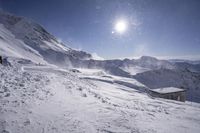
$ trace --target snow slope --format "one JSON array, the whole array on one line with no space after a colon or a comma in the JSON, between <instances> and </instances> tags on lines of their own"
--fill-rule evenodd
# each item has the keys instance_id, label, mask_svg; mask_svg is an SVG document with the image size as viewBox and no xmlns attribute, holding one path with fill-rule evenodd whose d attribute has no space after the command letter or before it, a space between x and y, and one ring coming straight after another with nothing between
<instances>
[{"instance_id":1,"label":"snow slope","mask_svg":"<svg viewBox=\"0 0 200 133\"><path fill-rule=\"evenodd\" d=\"M149 97L144 91L149 88L164 87L172 86L189 88L189 100L199 102L199 82L200 78L198 73L193 73L186 69L179 69L176 64L170 62L165 60L159 60L152 57L144 56L139 59L109 60L93 60L90 54L66 47L39 25L25 18L16 16L0 11L0 54L4 56L4 66L0 65L0 132L3 133L55 133L78 132L82 133L95 132L111 133L115 132L160 133L170 132L171 133L179 132L194 133L199 133L200 129L200 104L188 102L185 103ZM73 69L64 69L69 67Z\"/></svg>"},{"instance_id":2,"label":"snow slope","mask_svg":"<svg viewBox=\"0 0 200 133\"><path fill-rule=\"evenodd\" d=\"M46 63L46 62L57 65L67 67L71 66L71 60L80 60L87 59L91 58L91 55L85 52L72 49L59 42L54 36L50 34L42 27L38 24L32 21L22 17L15 16L11 14L0 11L0 28L1 26L0 35L0 53L3 53L4 56L11 56L23 58L31 60L35 62L42 63Z\"/></svg>"},{"instance_id":3,"label":"snow slope","mask_svg":"<svg viewBox=\"0 0 200 133\"><path fill-rule=\"evenodd\" d=\"M18 39L16 39L14 35L8 30L3 26L5 25L0 24L0 51L2 56L9 56L21 58L27 59L31 59L34 62L40 62L44 64L48 62L44 61L40 54L35 50L28 46L22 41Z\"/></svg>"},{"instance_id":4,"label":"snow slope","mask_svg":"<svg viewBox=\"0 0 200 133\"><path fill-rule=\"evenodd\" d=\"M140 93L136 90L123 85L112 83L87 79L81 79L71 72L70 71L51 66L36 66L32 63L26 64L17 63L17 60L11 61L12 67L7 67L0 65L1 84L0 89L0 132L7 133L37 133L53 133L57 132L62 133L70 132L81 133L95 132L110 133L125 133L129 132L146 133L163 133L167 132L174 133L178 132L193 133L199 133L200 129L199 125L200 123L200 105L187 102L185 103L161 99L154 99L143 93Z\"/></svg>"},{"instance_id":5,"label":"snow slope","mask_svg":"<svg viewBox=\"0 0 200 133\"><path fill-rule=\"evenodd\" d=\"M173 69L175 70L164 69L161 69L157 70L149 71L142 73L140 73L134 76L132 76L140 82L152 89L154 89L164 87L176 87L186 89L186 99L195 102L200 102L200 74L198 73L193 73L187 70L181 70Z\"/></svg>"},{"instance_id":6,"label":"snow slope","mask_svg":"<svg viewBox=\"0 0 200 133\"><path fill-rule=\"evenodd\" d=\"M122 68L120 69L122 69L126 72L130 73L131 75L135 75L139 73L143 73L144 72L152 70L151 69L138 66L128 66L130 67L127 66Z\"/></svg>"}]
</instances>

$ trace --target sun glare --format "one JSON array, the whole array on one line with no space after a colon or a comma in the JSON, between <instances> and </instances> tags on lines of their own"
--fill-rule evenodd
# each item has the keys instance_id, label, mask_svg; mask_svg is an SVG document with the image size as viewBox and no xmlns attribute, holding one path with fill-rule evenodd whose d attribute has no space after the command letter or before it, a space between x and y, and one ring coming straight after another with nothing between
<instances>
[{"instance_id":1,"label":"sun glare","mask_svg":"<svg viewBox=\"0 0 200 133\"><path fill-rule=\"evenodd\" d=\"M123 20L120 20L116 22L115 27L115 31L121 34L125 32L127 29L127 22Z\"/></svg>"}]
</instances>

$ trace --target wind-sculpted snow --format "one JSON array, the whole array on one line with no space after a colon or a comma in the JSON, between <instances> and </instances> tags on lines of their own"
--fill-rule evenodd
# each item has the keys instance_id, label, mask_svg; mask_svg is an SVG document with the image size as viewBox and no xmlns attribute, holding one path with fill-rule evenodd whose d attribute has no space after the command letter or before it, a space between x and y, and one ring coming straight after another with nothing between
<instances>
[{"instance_id":1,"label":"wind-sculpted snow","mask_svg":"<svg viewBox=\"0 0 200 133\"><path fill-rule=\"evenodd\" d=\"M45 61L49 63L54 64L65 67L70 67L71 65L71 60L77 60L77 61L91 58L91 55L85 52L72 49L66 46L62 43L58 41L57 40L54 36L47 32L43 27L36 23L28 19L21 17L15 16L11 14L0 11L0 24L1 28L0 33L0 52L2 52L7 56L11 56L23 58L28 59L34 61L38 63L45 63Z\"/></svg>"},{"instance_id":2,"label":"wind-sculpted snow","mask_svg":"<svg viewBox=\"0 0 200 133\"><path fill-rule=\"evenodd\" d=\"M199 113L200 109L200 105L198 104L185 103L168 100L158 99L153 99L144 93L140 93L132 88L127 87L122 84L115 84L107 82L97 81L86 79L79 79L74 73L67 70L52 66L39 66L25 60L23 64L17 64L22 62L23 60L20 61L10 59L11 66L4 66L0 65L0 74L1 78L0 89L0 132L5 133L37 133L53 133L57 132L62 133L70 132L75 133L101 132L104 133L111 132L113 133L118 132L127 133L125 132L150 133L176 132L197 133L200 131L200 117ZM100 77L105 79L106 81L109 77Z\"/></svg>"},{"instance_id":3,"label":"wind-sculpted snow","mask_svg":"<svg viewBox=\"0 0 200 133\"><path fill-rule=\"evenodd\" d=\"M14 35L1 24L0 25L0 52L1 56L9 56L21 58L27 59L31 59L32 61L37 62L46 63L42 58L38 52L38 51L35 50L28 46L22 41L18 39L16 39Z\"/></svg>"},{"instance_id":4,"label":"wind-sculpted snow","mask_svg":"<svg viewBox=\"0 0 200 133\"><path fill-rule=\"evenodd\" d=\"M178 65L165 60L159 60L152 57L144 56L139 59L109 60L92 60L91 55L85 52L72 49L63 45L52 35L47 32L44 28L32 21L6 13L0 11L0 54L3 55L3 63L0 67L0 133L64 133L68 132L77 133L93 133L97 132L114 133L118 132L123 133L162 133L167 132L174 133L178 132L191 133L200 133L200 105L197 103L192 103L188 102L184 103L175 101L153 98L142 91L148 88L166 87L170 86L181 87L188 89L187 95L189 96L189 100L199 102L199 82L200 79L198 73L192 73L188 67L180 69ZM82 70L75 68L87 68L87 72ZM98 72L90 72L96 68Z\"/></svg>"}]
</instances>

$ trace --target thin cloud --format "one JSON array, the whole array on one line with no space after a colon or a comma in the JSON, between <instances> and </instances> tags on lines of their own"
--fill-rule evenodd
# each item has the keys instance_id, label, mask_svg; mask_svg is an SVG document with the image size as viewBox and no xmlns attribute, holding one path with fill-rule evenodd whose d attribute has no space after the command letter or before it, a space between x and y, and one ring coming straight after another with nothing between
<instances>
[{"instance_id":1,"label":"thin cloud","mask_svg":"<svg viewBox=\"0 0 200 133\"><path fill-rule=\"evenodd\" d=\"M104 58L99 56L97 53L92 53L92 58L95 60L104 60Z\"/></svg>"}]
</instances>

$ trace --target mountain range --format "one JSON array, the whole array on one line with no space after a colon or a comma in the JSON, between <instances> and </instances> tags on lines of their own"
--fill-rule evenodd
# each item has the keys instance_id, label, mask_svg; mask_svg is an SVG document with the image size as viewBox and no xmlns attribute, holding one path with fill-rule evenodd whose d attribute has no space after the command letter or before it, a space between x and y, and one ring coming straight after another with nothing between
<instances>
[{"instance_id":1,"label":"mountain range","mask_svg":"<svg viewBox=\"0 0 200 133\"><path fill-rule=\"evenodd\" d=\"M65 44L61 42L40 25L29 19L0 11L0 54L3 58L3 62L0 66L0 133L67 133L69 132L76 133L163 133L167 132L174 133L180 132L193 133L199 133L200 129L200 61L181 60L177 59L171 60L161 60L154 57L144 56L138 59L127 59L97 60L92 54L82 51L70 48L70 44ZM147 92L151 89L163 88L164 87L172 88L175 87L181 88L186 90L186 101L182 102L178 101L153 97Z\"/></svg>"},{"instance_id":2,"label":"mountain range","mask_svg":"<svg viewBox=\"0 0 200 133\"><path fill-rule=\"evenodd\" d=\"M68 69L77 68L101 69L108 73L113 75L136 79L151 89L162 87L167 87L171 86L183 88L188 90L187 99L197 102L200 102L200 61L173 60L160 60L154 57L147 56L143 56L138 59L129 59L99 60L95 60L91 54L83 51L73 49L59 41L51 34L46 31L42 26L31 20L23 17L16 16L6 12L0 11L0 55L7 57L12 57L26 59L38 64L49 64L57 66Z\"/></svg>"}]
</instances>

